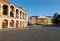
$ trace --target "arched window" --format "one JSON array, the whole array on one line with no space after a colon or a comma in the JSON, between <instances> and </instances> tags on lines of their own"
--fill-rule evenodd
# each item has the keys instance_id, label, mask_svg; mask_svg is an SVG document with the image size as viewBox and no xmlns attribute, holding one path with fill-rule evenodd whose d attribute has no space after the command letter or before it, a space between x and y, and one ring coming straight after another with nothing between
<instances>
[{"instance_id":1,"label":"arched window","mask_svg":"<svg viewBox=\"0 0 60 41\"><path fill-rule=\"evenodd\" d=\"M18 14L19 16L19 11L20 10L16 9L16 18L20 18L19 17Z\"/></svg>"},{"instance_id":2,"label":"arched window","mask_svg":"<svg viewBox=\"0 0 60 41\"><path fill-rule=\"evenodd\" d=\"M2 22L2 28L8 28L8 20L4 19Z\"/></svg>"},{"instance_id":3,"label":"arched window","mask_svg":"<svg viewBox=\"0 0 60 41\"><path fill-rule=\"evenodd\" d=\"M10 14L11 17L14 17L14 6L11 5L10 8L11 9Z\"/></svg>"},{"instance_id":4,"label":"arched window","mask_svg":"<svg viewBox=\"0 0 60 41\"><path fill-rule=\"evenodd\" d=\"M10 11L10 16L13 17L14 17L13 13L11 12Z\"/></svg>"},{"instance_id":5,"label":"arched window","mask_svg":"<svg viewBox=\"0 0 60 41\"><path fill-rule=\"evenodd\" d=\"M22 16L24 20L24 11L23 13L23 16Z\"/></svg>"},{"instance_id":6,"label":"arched window","mask_svg":"<svg viewBox=\"0 0 60 41\"><path fill-rule=\"evenodd\" d=\"M7 5L3 5L3 15L8 15L8 6Z\"/></svg>"},{"instance_id":7,"label":"arched window","mask_svg":"<svg viewBox=\"0 0 60 41\"><path fill-rule=\"evenodd\" d=\"M14 11L14 6L12 5L11 4L10 8L13 13Z\"/></svg>"},{"instance_id":8,"label":"arched window","mask_svg":"<svg viewBox=\"0 0 60 41\"><path fill-rule=\"evenodd\" d=\"M22 19L22 11L20 11L20 19Z\"/></svg>"}]
</instances>

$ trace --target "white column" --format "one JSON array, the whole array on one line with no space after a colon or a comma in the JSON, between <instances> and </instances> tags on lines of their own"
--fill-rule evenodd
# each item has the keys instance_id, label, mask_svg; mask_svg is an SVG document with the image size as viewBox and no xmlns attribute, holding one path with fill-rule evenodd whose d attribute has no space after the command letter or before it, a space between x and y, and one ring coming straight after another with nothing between
<instances>
[{"instance_id":1,"label":"white column","mask_svg":"<svg viewBox=\"0 0 60 41\"><path fill-rule=\"evenodd\" d=\"M3 5L1 3L1 15L3 15Z\"/></svg>"},{"instance_id":2,"label":"white column","mask_svg":"<svg viewBox=\"0 0 60 41\"><path fill-rule=\"evenodd\" d=\"M14 7L14 18L16 18L16 9Z\"/></svg>"},{"instance_id":3,"label":"white column","mask_svg":"<svg viewBox=\"0 0 60 41\"><path fill-rule=\"evenodd\" d=\"M23 19L23 11L21 14L21 19Z\"/></svg>"},{"instance_id":4,"label":"white column","mask_svg":"<svg viewBox=\"0 0 60 41\"><path fill-rule=\"evenodd\" d=\"M20 28L21 28L21 22L20 22ZM21 21L21 20L20 20Z\"/></svg>"},{"instance_id":5,"label":"white column","mask_svg":"<svg viewBox=\"0 0 60 41\"><path fill-rule=\"evenodd\" d=\"M10 6L8 6L8 15L10 18Z\"/></svg>"},{"instance_id":6,"label":"white column","mask_svg":"<svg viewBox=\"0 0 60 41\"><path fill-rule=\"evenodd\" d=\"M20 10L18 14L19 18L20 20Z\"/></svg>"}]
</instances>

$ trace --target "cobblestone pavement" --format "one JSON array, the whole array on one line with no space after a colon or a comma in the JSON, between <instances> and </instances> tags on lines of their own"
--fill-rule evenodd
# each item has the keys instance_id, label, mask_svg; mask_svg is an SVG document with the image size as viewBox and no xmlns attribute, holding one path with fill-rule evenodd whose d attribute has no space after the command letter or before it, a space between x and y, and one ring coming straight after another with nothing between
<instances>
[{"instance_id":1,"label":"cobblestone pavement","mask_svg":"<svg viewBox=\"0 0 60 41\"><path fill-rule=\"evenodd\" d=\"M11 30L4 30L0 31L0 41L60 41L60 27L41 27L40 25L38 26L31 26L32 28L25 29L21 29Z\"/></svg>"}]
</instances>

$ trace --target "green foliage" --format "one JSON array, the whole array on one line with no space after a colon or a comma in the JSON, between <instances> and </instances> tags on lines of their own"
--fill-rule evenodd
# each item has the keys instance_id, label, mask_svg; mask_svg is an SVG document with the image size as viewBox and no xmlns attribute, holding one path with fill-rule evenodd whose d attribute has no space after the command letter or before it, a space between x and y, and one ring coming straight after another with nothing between
<instances>
[{"instance_id":1,"label":"green foliage","mask_svg":"<svg viewBox=\"0 0 60 41\"><path fill-rule=\"evenodd\" d=\"M55 13L53 17L53 23L57 24L55 23L57 23L56 17L58 16L58 13Z\"/></svg>"},{"instance_id":2,"label":"green foliage","mask_svg":"<svg viewBox=\"0 0 60 41\"><path fill-rule=\"evenodd\" d=\"M55 19L57 17L58 13L55 13L53 17Z\"/></svg>"},{"instance_id":3,"label":"green foliage","mask_svg":"<svg viewBox=\"0 0 60 41\"><path fill-rule=\"evenodd\" d=\"M58 15L55 20L56 20L56 22L59 26L60 24L60 15Z\"/></svg>"},{"instance_id":4,"label":"green foliage","mask_svg":"<svg viewBox=\"0 0 60 41\"><path fill-rule=\"evenodd\" d=\"M58 25L59 27L60 23L60 14L55 13L54 17L53 15L54 21L54 23Z\"/></svg>"}]
</instances>

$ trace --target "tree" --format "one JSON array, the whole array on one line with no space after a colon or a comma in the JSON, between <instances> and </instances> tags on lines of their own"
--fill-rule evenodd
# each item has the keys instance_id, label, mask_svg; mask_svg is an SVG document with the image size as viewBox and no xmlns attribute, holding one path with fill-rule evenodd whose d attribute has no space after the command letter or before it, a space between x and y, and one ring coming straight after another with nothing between
<instances>
[{"instance_id":1,"label":"tree","mask_svg":"<svg viewBox=\"0 0 60 41\"><path fill-rule=\"evenodd\" d=\"M53 23L57 24L54 22L56 22L56 18L58 15L58 13L55 13L53 17Z\"/></svg>"},{"instance_id":2,"label":"tree","mask_svg":"<svg viewBox=\"0 0 60 41\"><path fill-rule=\"evenodd\" d=\"M58 15L55 19L55 23L58 25L60 25L60 15Z\"/></svg>"},{"instance_id":3,"label":"tree","mask_svg":"<svg viewBox=\"0 0 60 41\"><path fill-rule=\"evenodd\" d=\"M58 13L55 13L53 17L55 19L57 17Z\"/></svg>"},{"instance_id":4,"label":"tree","mask_svg":"<svg viewBox=\"0 0 60 41\"><path fill-rule=\"evenodd\" d=\"M55 13L53 17L53 21L54 19L53 23L59 26L60 26L60 14Z\"/></svg>"}]
</instances>

